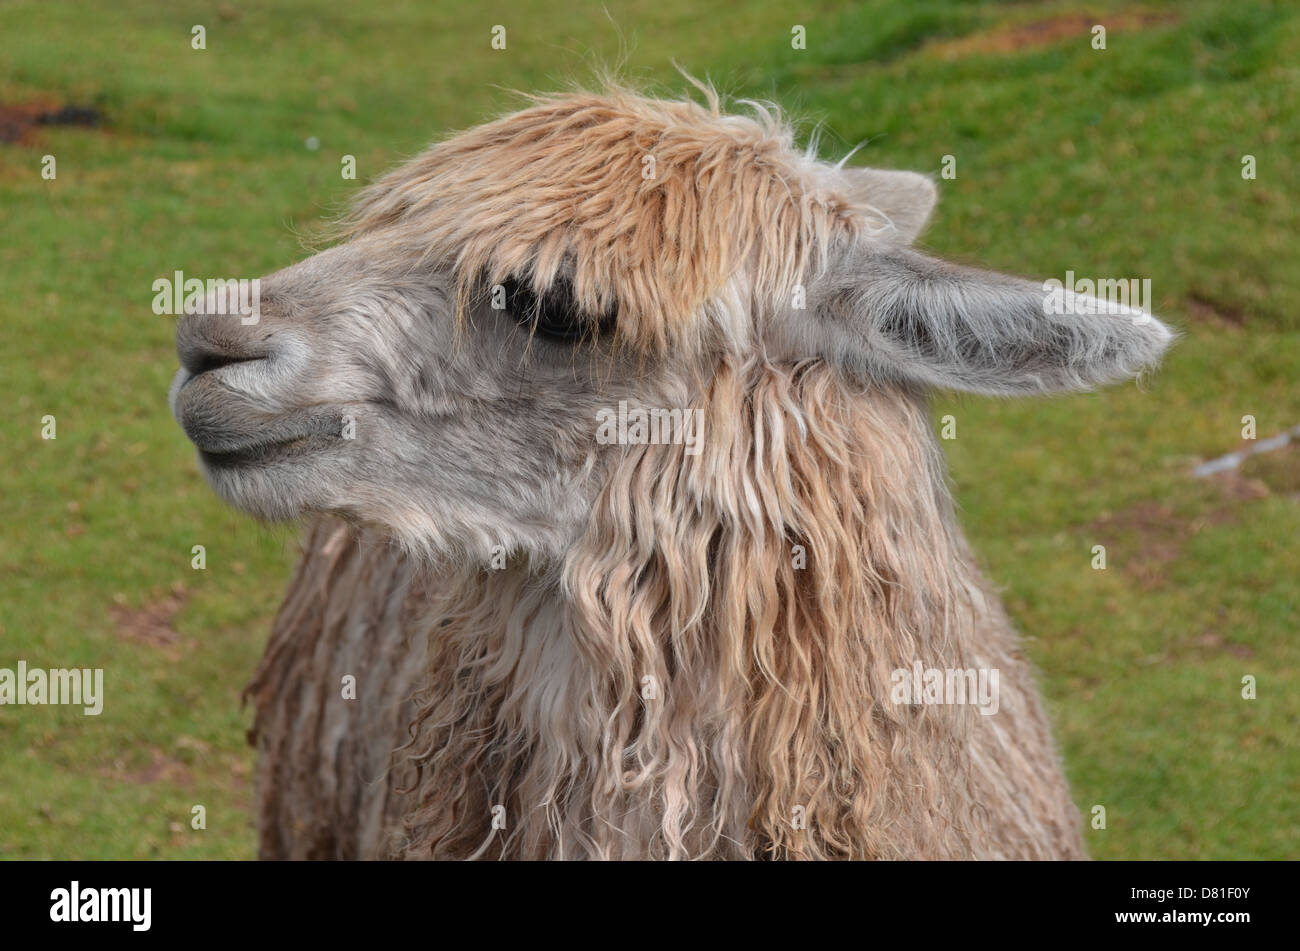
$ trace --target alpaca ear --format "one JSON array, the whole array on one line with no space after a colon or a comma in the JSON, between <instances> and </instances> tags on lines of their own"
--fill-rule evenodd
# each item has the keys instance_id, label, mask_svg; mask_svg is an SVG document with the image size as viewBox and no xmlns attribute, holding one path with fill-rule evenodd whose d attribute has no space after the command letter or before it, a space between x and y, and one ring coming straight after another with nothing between
<instances>
[{"instance_id":1,"label":"alpaca ear","mask_svg":"<svg viewBox=\"0 0 1300 951\"><path fill-rule=\"evenodd\" d=\"M861 168L844 168L850 186L850 194L854 199L879 211L893 227L879 237L888 240L888 234L894 233L903 244L911 244L918 236L928 221L938 199L937 188L930 178L917 172Z\"/></svg>"},{"instance_id":2,"label":"alpaca ear","mask_svg":"<svg viewBox=\"0 0 1300 951\"><path fill-rule=\"evenodd\" d=\"M1087 389L1134 376L1157 361L1175 336L1169 328L1143 310L1065 290L1057 280L1038 283L947 263L907 248L874 243L853 249L824 279L826 286L816 289L818 319L801 322L800 336L822 356L855 376L903 381L991 395L1011 395Z\"/></svg>"}]
</instances>

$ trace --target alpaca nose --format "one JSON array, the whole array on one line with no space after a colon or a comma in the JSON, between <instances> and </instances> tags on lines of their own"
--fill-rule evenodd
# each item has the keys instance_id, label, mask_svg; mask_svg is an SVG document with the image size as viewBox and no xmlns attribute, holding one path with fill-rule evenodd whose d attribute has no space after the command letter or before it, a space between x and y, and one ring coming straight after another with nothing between
<instances>
[{"instance_id":1,"label":"alpaca nose","mask_svg":"<svg viewBox=\"0 0 1300 951\"><path fill-rule=\"evenodd\" d=\"M188 313L179 319L176 331L177 352L183 369L194 376L235 364L264 360L270 355L273 334L261 312L253 322L248 315L221 313L205 307L200 311Z\"/></svg>"},{"instance_id":2,"label":"alpaca nose","mask_svg":"<svg viewBox=\"0 0 1300 951\"><path fill-rule=\"evenodd\" d=\"M211 350L197 349L182 354L181 361L183 367L194 376L229 365L238 363L249 362L263 358L252 356L238 356Z\"/></svg>"},{"instance_id":3,"label":"alpaca nose","mask_svg":"<svg viewBox=\"0 0 1300 951\"><path fill-rule=\"evenodd\" d=\"M211 455L224 455L277 440L289 432L295 438L322 425L313 419L301 420L303 389L313 379L306 370L306 350L283 319L284 309L262 305L253 313L215 309L206 303L194 303L176 324L176 346L181 365L168 391L168 405L191 441L202 451Z\"/></svg>"}]
</instances>

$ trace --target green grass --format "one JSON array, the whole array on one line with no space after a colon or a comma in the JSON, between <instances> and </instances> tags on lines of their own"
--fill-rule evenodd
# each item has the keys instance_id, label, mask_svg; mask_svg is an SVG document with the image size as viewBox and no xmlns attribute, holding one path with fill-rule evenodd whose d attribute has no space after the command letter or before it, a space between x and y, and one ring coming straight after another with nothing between
<instances>
[{"instance_id":1,"label":"green grass","mask_svg":"<svg viewBox=\"0 0 1300 951\"><path fill-rule=\"evenodd\" d=\"M1243 414L1255 416L1261 439L1300 422L1300 203L1300 9L1282 2L1151 2L1145 22L1123 3L833 2L724 4L708 15L692 0L570 6L565 4L120 3L11 2L0 8L0 104L40 98L99 105L110 119L106 129L43 128L31 144L0 145L0 302L4 531L0 538L0 665L105 667L107 700L98 719L56 707L0 707L0 856L61 858L252 857L250 763L238 694L256 662L296 550L293 530L262 528L226 510L206 488L163 398L175 366L170 319L151 314L152 279L179 269L195 275L265 273L302 257L301 242L363 182L437 135L515 105L507 89L548 89L622 58L628 76L674 94L684 88L672 61L735 95L772 98L822 128L822 153L832 159L867 139L855 162L938 172L945 154L958 162L924 244L936 253L1026 275L1151 277L1156 309L1187 335L1156 377L1102 393L1026 402L939 397L935 415L956 415L959 437L945 444L970 537L1023 631L1044 683L1080 810L1105 805L1109 828L1087 834L1096 858L1295 858L1300 837L1300 701L1298 453L1253 461L1241 479L1210 483L1189 477L1193 461L1238 447ZM1104 52L1079 33L1052 38L1031 25L1085 11L1111 27ZM997 43L998 36L1026 25L1043 43ZM339 178L340 155L357 156L358 182ZM508 50L489 49L490 28L508 26ZM207 25L207 50L190 49L190 26ZM190 569L192 545L207 546L207 570ZM807 50L790 49L793 24L807 27ZM42 155L57 157L57 180L39 177ZM57 440L39 438L43 415L57 417ZM194 804L207 807L207 830L189 828ZM1242 155L1256 156L1258 179L1241 179ZM1257 678L1257 700L1241 699L1241 677ZM1089 567L1096 544L1107 546L1107 570Z\"/></svg>"}]
</instances>

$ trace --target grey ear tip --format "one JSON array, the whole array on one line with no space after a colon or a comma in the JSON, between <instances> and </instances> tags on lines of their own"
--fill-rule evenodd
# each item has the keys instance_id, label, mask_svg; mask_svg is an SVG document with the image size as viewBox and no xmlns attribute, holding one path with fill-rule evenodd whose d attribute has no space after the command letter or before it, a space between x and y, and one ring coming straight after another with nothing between
<instances>
[{"instance_id":1,"label":"grey ear tip","mask_svg":"<svg viewBox=\"0 0 1300 951\"><path fill-rule=\"evenodd\" d=\"M1120 365L1114 368L1114 372L1110 379L1098 381L1098 385L1133 379L1140 383L1159 371L1167 354L1183 335L1178 329L1172 327L1153 317L1153 332L1144 339L1143 346L1135 348L1129 353L1129 358Z\"/></svg>"},{"instance_id":2,"label":"grey ear tip","mask_svg":"<svg viewBox=\"0 0 1300 951\"><path fill-rule=\"evenodd\" d=\"M919 200L928 205L927 214L937 205L939 194L938 184L930 174L916 172L914 180L917 186Z\"/></svg>"},{"instance_id":3,"label":"grey ear tip","mask_svg":"<svg viewBox=\"0 0 1300 951\"><path fill-rule=\"evenodd\" d=\"M1144 321L1134 324L1133 331L1126 334L1127 340L1124 348L1127 352L1128 359L1122 362L1132 364L1135 368L1159 364L1162 358L1182 337L1181 332L1153 315L1146 314Z\"/></svg>"},{"instance_id":4,"label":"grey ear tip","mask_svg":"<svg viewBox=\"0 0 1300 951\"><path fill-rule=\"evenodd\" d=\"M1174 346L1182 339L1184 335L1181 330L1164 322L1153 316L1151 319L1155 326L1155 332L1153 344L1153 358L1156 363Z\"/></svg>"}]
</instances>

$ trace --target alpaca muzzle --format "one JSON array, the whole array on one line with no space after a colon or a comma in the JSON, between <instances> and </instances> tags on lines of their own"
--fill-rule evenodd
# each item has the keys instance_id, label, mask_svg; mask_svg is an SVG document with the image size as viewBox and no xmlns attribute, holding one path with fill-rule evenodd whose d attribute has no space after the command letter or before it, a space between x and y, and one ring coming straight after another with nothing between
<instances>
[{"instance_id":1,"label":"alpaca muzzle","mask_svg":"<svg viewBox=\"0 0 1300 951\"><path fill-rule=\"evenodd\" d=\"M298 398L305 375L302 354L287 338L279 337L265 324L245 325L236 315L196 312L185 315L177 325L177 350L181 365L168 392L172 414L209 465L230 466L266 460L286 449L316 448L339 437L340 416L317 404L306 408Z\"/></svg>"}]
</instances>

